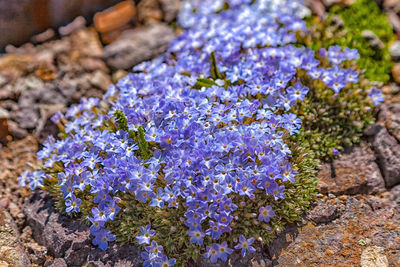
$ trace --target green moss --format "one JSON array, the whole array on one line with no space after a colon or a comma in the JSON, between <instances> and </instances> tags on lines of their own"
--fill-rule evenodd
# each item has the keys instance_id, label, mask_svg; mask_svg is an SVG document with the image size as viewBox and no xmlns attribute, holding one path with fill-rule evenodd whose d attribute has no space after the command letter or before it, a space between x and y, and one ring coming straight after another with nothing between
<instances>
[{"instance_id":1,"label":"green moss","mask_svg":"<svg viewBox=\"0 0 400 267\"><path fill-rule=\"evenodd\" d=\"M372 81L387 82L390 78L390 74L392 63L388 49L390 42L394 40L394 36L392 28L385 14L380 10L375 1L367 0L357 0L353 5L343 8L335 7L331 8L327 21L321 21L315 17L309 17L307 21L308 27L315 32L319 32L318 38L309 38L313 41L308 43L315 51L322 47L327 48L333 45L337 45L344 47L354 48L358 50L360 54L360 59L356 62L360 68L365 71L365 78ZM372 48L369 43L362 35L363 30L369 30L375 33L378 38L384 43L385 47L381 50ZM333 24L334 19L334 15L339 15L342 19L344 23L344 28Z\"/></svg>"}]
</instances>

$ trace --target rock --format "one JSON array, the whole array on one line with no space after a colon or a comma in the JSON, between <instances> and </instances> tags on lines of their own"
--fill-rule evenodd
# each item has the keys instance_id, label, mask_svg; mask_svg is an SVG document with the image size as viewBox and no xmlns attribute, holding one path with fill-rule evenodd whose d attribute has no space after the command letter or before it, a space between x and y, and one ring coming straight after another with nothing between
<instances>
[{"instance_id":1,"label":"rock","mask_svg":"<svg viewBox=\"0 0 400 267\"><path fill-rule=\"evenodd\" d=\"M155 23L157 23L162 20L163 16L163 12L161 11L160 6L159 0L141 0L138 5L137 8L137 17L139 22L145 25Z\"/></svg>"},{"instance_id":2,"label":"rock","mask_svg":"<svg viewBox=\"0 0 400 267\"><path fill-rule=\"evenodd\" d=\"M390 191L390 199L393 203L395 207L397 210L398 214L400 214L400 185L396 185L398 186L394 186Z\"/></svg>"},{"instance_id":3,"label":"rock","mask_svg":"<svg viewBox=\"0 0 400 267\"><path fill-rule=\"evenodd\" d=\"M80 16L78 16L71 22L65 26L59 28L58 30L61 36L64 36L69 35L78 30L84 28L86 24L86 20L84 17Z\"/></svg>"},{"instance_id":4,"label":"rock","mask_svg":"<svg viewBox=\"0 0 400 267\"><path fill-rule=\"evenodd\" d=\"M375 49L379 49L379 50L384 48L385 46L383 42L377 37L375 33L369 30L365 30L361 33L364 39L365 38L369 43L371 47L371 48Z\"/></svg>"},{"instance_id":5,"label":"rock","mask_svg":"<svg viewBox=\"0 0 400 267\"><path fill-rule=\"evenodd\" d=\"M390 83L389 85L384 85L386 86L382 87L382 92L385 94L389 95L390 94L394 94L392 95L399 93L400 91L400 87L394 83Z\"/></svg>"},{"instance_id":6,"label":"rock","mask_svg":"<svg viewBox=\"0 0 400 267\"><path fill-rule=\"evenodd\" d=\"M392 103L390 104L385 104L381 106L379 116L379 120L384 123L390 134L396 138L399 143L400 141L400 103Z\"/></svg>"},{"instance_id":7,"label":"rock","mask_svg":"<svg viewBox=\"0 0 400 267\"><path fill-rule=\"evenodd\" d=\"M398 266L400 258L400 242L398 242L400 234L400 220L399 216L394 216L394 208L389 199L385 198L381 200L383 208L372 209L368 202L371 196L364 195L355 197L350 196L344 204L342 215L329 223L316 225L309 223L300 227L293 231L292 238L289 243L284 234L283 238L278 237L277 241L272 243L269 247L269 251L282 251L272 259L275 266L360 266L362 255L366 248L363 244L367 244L371 247L375 246L383 248L382 254L386 256L390 266Z\"/></svg>"},{"instance_id":8,"label":"rock","mask_svg":"<svg viewBox=\"0 0 400 267\"><path fill-rule=\"evenodd\" d=\"M8 209L8 205L10 204L10 200L7 198L3 198L1 199L0 200L0 210L4 210Z\"/></svg>"},{"instance_id":9,"label":"rock","mask_svg":"<svg viewBox=\"0 0 400 267\"><path fill-rule=\"evenodd\" d=\"M308 212L307 217L310 221L311 220L317 224L326 223L330 222L337 218L341 215L344 206L340 200L339 202L337 198L332 200L326 201L320 200L316 203L318 204Z\"/></svg>"},{"instance_id":10,"label":"rock","mask_svg":"<svg viewBox=\"0 0 400 267\"><path fill-rule=\"evenodd\" d=\"M181 2L180 0L159 0L163 14L163 20L168 23L173 21L179 13Z\"/></svg>"},{"instance_id":11,"label":"rock","mask_svg":"<svg viewBox=\"0 0 400 267\"><path fill-rule=\"evenodd\" d=\"M33 36L31 39L32 42L38 44L38 43L42 43L50 40L55 37L55 31L53 29L49 28L43 32Z\"/></svg>"},{"instance_id":12,"label":"rock","mask_svg":"<svg viewBox=\"0 0 400 267\"><path fill-rule=\"evenodd\" d=\"M8 209L10 213L14 219L18 217L18 215L21 211L19 207L13 202L10 202L8 206Z\"/></svg>"},{"instance_id":13,"label":"rock","mask_svg":"<svg viewBox=\"0 0 400 267\"><path fill-rule=\"evenodd\" d=\"M11 216L4 210L0 210L0 266L15 266L22 267L31 266L29 259L22 246L19 239L19 233L17 227L14 222Z\"/></svg>"},{"instance_id":14,"label":"rock","mask_svg":"<svg viewBox=\"0 0 400 267\"><path fill-rule=\"evenodd\" d=\"M400 40L397 40L391 44L389 48L389 51L391 56L393 60L399 60L400 58Z\"/></svg>"},{"instance_id":15,"label":"rock","mask_svg":"<svg viewBox=\"0 0 400 267\"><path fill-rule=\"evenodd\" d=\"M94 25L97 31L104 33L112 31L122 27L130 21L131 21L136 12L136 9L133 1L122 1L116 5L101 12L98 12L94 17Z\"/></svg>"},{"instance_id":16,"label":"rock","mask_svg":"<svg viewBox=\"0 0 400 267\"><path fill-rule=\"evenodd\" d=\"M108 87L112 84L110 76L100 70L97 70L92 76L90 79L90 83L94 86L95 86L101 89L105 92L107 91Z\"/></svg>"},{"instance_id":17,"label":"rock","mask_svg":"<svg viewBox=\"0 0 400 267\"><path fill-rule=\"evenodd\" d=\"M361 267L373 267L371 266L380 267L388 267L389 265L386 255L384 254L384 250L382 247L376 246L370 246L372 247L368 247L362 252L361 259Z\"/></svg>"},{"instance_id":18,"label":"rock","mask_svg":"<svg viewBox=\"0 0 400 267\"><path fill-rule=\"evenodd\" d=\"M392 26L394 30L394 31L398 33L400 30L400 19L396 12L390 10L386 12L389 22ZM397 56L395 60L398 60L398 58Z\"/></svg>"},{"instance_id":19,"label":"rock","mask_svg":"<svg viewBox=\"0 0 400 267\"><path fill-rule=\"evenodd\" d=\"M44 263L44 267L67 267L67 265L64 259L58 258L53 260L48 260Z\"/></svg>"},{"instance_id":20,"label":"rock","mask_svg":"<svg viewBox=\"0 0 400 267\"><path fill-rule=\"evenodd\" d=\"M393 78L396 83L400 83L400 63L397 63L393 65L392 70L392 74Z\"/></svg>"},{"instance_id":21,"label":"rock","mask_svg":"<svg viewBox=\"0 0 400 267\"><path fill-rule=\"evenodd\" d=\"M151 59L157 55L163 52L167 49L169 43L175 36L173 29L166 25L161 23L157 23L152 25L125 31L116 41L111 44L106 46L104 50L106 59L108 65L115 69L129 69L140 62Z\"/></svg>"},{"instance_id":22,"label":"rock","mask_svg":"<svg viewBox=\"0 0 400 267\"><path fill-rule=\"evenodd\" d=\"M18 125L19 124L11 120L9 120L8 123L9 133L14 137L18 139L21 139L27 136L28 134L28 133L25 129L21 129Z\"/></svg>"},{"instance_id":23,"label":"rock","mask_svg":"<svg viewBox=\"0 0 400 267\"><path fill-rule=\"evenodd\" d=\"M25 108L23 108L18 111L17 112L12 114L12 119L16 121L21 128L26 129L35 129L38 121L39 120L39 116L38 112L35 108L29 107Z\"/></svg>"},{"instance_id":24,"label":"rock","mask_svg":"<svg viewBox=\"0 0 400 267\"><path fill-rule=\"evenodd\" d=\"M381 124L375 123L371 125L370 125L364 130L364 134L367 136L374 136L380 131L383 126Z\"/></svg>"},{"instance_id":25,"label":"rock","mask_svg":"<svg viewBox=\"0 0 400 267\"><path fill-rule=\"evenodd\" d=\"M355 194L373 192L380 192L385 190L384 181L380 173L379 167L375 162L375 157L373 151L365 145L354 148L350 151L341 154L338 159L334 160L332 164L325 164L321 169L318 176L320 179L318 186L321 192L326 194L331 193L335 195L348 194Z\"/></svg>"},{"instance_id":26,"label":"rock","mask_svg":"<svg viewBox=\"0 0 400 267\"><path fill-rule=\"evenodd\" d=\"M8 80L6 76L0 74L0 88L7 84Z\"/></svg>"},{"instance_id":27,"label":"rock","mask_svg":"<svg viewBox=\"0 0 400 267\"><path fill-rule=\"evenodd\" d=\"M386 128L383 127L375 136L373 142L372 141L373 148L377 156L378 162L381 169L386 186L390 187L400 183L400 145L394 137L390 135Z\"/></svg>"},{"instance_id":28,"label":"rock","mask_svg":"<svg viewBox=\"0 0 400 267\"><path fill-rule=\"evenodd\" d=\"M28 224L32 229L34 239L40 244L46 247L50 255L56 258L62 258L68 266L82 266L91 261L97 261L105 265L118 266L118 264L127 263L119 266L141 266L140 251L135 245L130 244L110 243L108 249L104 252L95 247L91 243L92 237L90 236L89 227L84 223L65 216L56 211L54 207L54 202L48 194L36 191L24 202L24 212L26 215Z\"/></svg>"},{"instance_id":29,"label":"rock","mask_svg":"<svg viewBox=\"0 0 400 267\"><path fill-rule=\"evenodd\" d=\"M109 71L105 63L100 59L89 57L85 57L80 60L80 64L85 70L86 71L91 72L99 70L101 70L105 72L109 72Z\"/></svg>"},{"instance_id":30,"label":"rock","mask_svg":"<svg viewBox=\"0 0 400 267\"><path fill-rule=\"evenodd\" d=\"M399 2L396 0L383 0L382 3L383 1L383 5L384 9L396 9L397 6L399 6Z\"/></svg>"},{"instance_id":31,"label":"rock","mask_svg":"<svg viewBox=\"0 0 400 267\"><path fill-rule=\"evenodd\" d=\"M36 242L29 242L25 244L25 246L28 250L30 255L31 262L40 266L41 266L45 263L47 254L47 248L43 246L38 245Z\"/></svg>"},{"instance_id":32,"label":"rock","mask_svg":"<svg viewBox=\"0 0 400 267\"><path fill-rule=\"evenodd\" d=\"M8 124L7 122L10 116L8 111L0 107L0 140L5 140L8 135L9 135L9 129Z\"/></svg>"},{"instance_id":33,"label":"rock","mask_svg":"<svg viewBox=\"0 0 400 267\"><path fill-rule=\"evenodd\" d=\"M341 2L341 0L322 0L322 2L326 8L328 8L332 6Z\"/></svg>"}]
</instances>

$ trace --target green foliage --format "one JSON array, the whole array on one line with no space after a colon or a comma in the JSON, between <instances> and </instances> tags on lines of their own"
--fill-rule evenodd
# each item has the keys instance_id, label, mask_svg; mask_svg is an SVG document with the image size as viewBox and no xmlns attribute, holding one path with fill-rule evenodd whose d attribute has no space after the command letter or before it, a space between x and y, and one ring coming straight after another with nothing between
<instances>
[{"instance_id":1,"label":"green foliage","mask_svg":"<svg viewBox=\"0 0 400 267\"><path fill-rule=\"evenodd\" d=\"M327 20L323 21L315 17L309 17L307 23L310 29L316 36L308 36L307 44L316 51L322 47L327 48L333 45L337 45L344 47L354 48L358 50L360 54L360 59L356 62L360 68L365 71L365 78L372 81L387 82L390 78L390 73L392 65L388 48L389 44L394 38L393 30L384 13L380 10L375 1L367 0L358 0L352 5L344 8L334 7L330 10L329 16ZM362 35L363 30L369 30L375 33L376 35L385 45L384 49L376 49L371 47L369 43ZM335 23L335 15L339 15L342 19L344 23L344 27Z\"/></svg>"},{"instance_id":2,"label":"green foliage","mask_svg":"<svg viewBox=\"0 0 400 267\"><path fill-rule=\"evenodd\" d=\"M128 131L127 120L127 119L123 111L119 110L116 110L114 113L115 120L118 125L120 129L127 131Z\"/></svg>"},{"instance_id":3,"label":"green foliage","mask_svg":"<svg viewBox=\"0 0 400 267\"><path fill-rule=\"evenodd\" d=\"M364 129L370 124L374 122L374 113L373 104L367 95L367 90L370 86L368 81L361 77L359 83L352 84L342 89L340 93L336 95L321 81L312 79L304 72L298 75L303 84L309 87L310 90L304 101L298 103L292 110L302 121L303 134L293 137L292 142L300 143L304 147L312 150L318 158L327 161L333 158L332 149L342 150L344 147L359 143L361 137Z\"/></svg>"}]
</instances>

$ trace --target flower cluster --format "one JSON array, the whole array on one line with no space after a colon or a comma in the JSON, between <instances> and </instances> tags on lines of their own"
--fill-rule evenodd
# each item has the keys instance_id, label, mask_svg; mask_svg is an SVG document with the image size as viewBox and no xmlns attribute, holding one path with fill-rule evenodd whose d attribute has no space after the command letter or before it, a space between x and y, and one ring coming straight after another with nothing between
<instances>
[{"instance_id":1,"label":"flower cluster","mask_svg":"<svg viewBox=\"0 0 400 267\"><path fill-rule=\"evenodd\" d=\"M310 89L296 77L300 70L306 71L312 79L319 79L336 93L349 84L357 81L358 74L355 70L340 68L340 62L357 58L357 52L334 47L321 51L317 57L310 48L294 46L297 31L307 31L305 24L298 16L304 7L297 1L257 1L241 0L219 1L186 1L180 16L180 23L189 29L172 42L167 53L159 58L136 66L134 71L109 89L101 104L99 99L83 100L81 104L70 108L64 116L57 114L53 119L64 131L64 139L49 138L37 156L44 161L44 167L56 179L68 213L81 211L82 197L91 196L92 203L85 204L91 215L87 218L92 224L90 229L94 244L105 250L109 241L115 240L116 236L107 229L107 225L116 219L126 205L125 196L133 196L136 202L147 204L159 213L173 209L185 210L181 222L187 227L186 236L190 243L203 248L204 256L214 262L220 259L225 261L234 248L241 251L243 256L253 252L254 237L240 236L236 244L226 242L226 238L240 222L238 199L244 197L253 203L259 195L274 202L284 198L285 185L295 182L298 171L290 164L291 152L284 139L299 132L301 120L289 110L299 102L303 101ZM173 266L176 259L168 259L161 246L154 239L160 234L149 225L142 225L136 237L138 244L147 245L142 255L146 266ZM275 215L272 205L263 205L249 211L256 220L255 227L266 227ZM50 178L42 171L25 174L19 178L21 185L29 184L32 189L42 186L45 179ZM377 104L381 99L378 92L371 91L371 96ZM329 58L330 66L321 66L321 58ZM109 107L104 110L105 102Z\"/></svg>"}]
</instances>

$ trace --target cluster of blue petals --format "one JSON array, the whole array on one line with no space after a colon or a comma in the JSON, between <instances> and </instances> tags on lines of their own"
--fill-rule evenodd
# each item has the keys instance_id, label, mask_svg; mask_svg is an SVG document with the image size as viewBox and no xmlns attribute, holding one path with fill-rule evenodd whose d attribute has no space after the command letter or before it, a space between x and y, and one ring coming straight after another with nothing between
<instances>
[{"instance_id":1,"label":"cluster of blue petals","mask_svg":"<svg viewBox=\"0 0 400 267\"><path fill-rule=\"evenodd\" d=\"M64 117L58 113L54 120L66 119L65 132L69 135L62 140L48 139L37 156L44 161L44 167L52 168L59 161L64 167L57 177L65 202L67 212L79 212L81 200L75 196L76 189L82 191L89 186L95 205L91 211L93 243L104 250L115 237L105 226L106 221L114 220L121 209L120 199L114 196L119 192L135 195L136 200L161 209L185 207L185 223L190 242L202 246L204 237L209 235L216 243L205 248L204 256L214 262L227 259L227 255L234 251L225 242L219 241L222 235L231 231L231 222L238 219L231 215L238 208L233 201L235 194L254 199L256 190L263 190L265 195L277 200L284 198L284 182L294 182L297 174L289 162L291 152L284 141L284 136L297 134L302 121L289 111L297 102L304 99L309 90L295 77L299 69L306 71L311 78L321 80L336 93L349 84L358 81L358 73L352 69L344 69L339 66L341 62L358 58L358 51L336 47L319 51L319 57L328 58L330 66L324 69L312 49L294 45L297 31L308 31L300 17L306 8L298 1L265 0L261 1L239 0L193 0L184 2L178 21L186 30L172 42L167 52L155 60L138 65L133 72L110 88L103 99L110 107L107 113L99 113L100 99L83 100L80 105L71 107ZM137 238L139 243L149 245L142 254L146 266L172 266L176 262L163 254L163 248L152 239L157 233L148 225L143 225ZM144 128L146 141L152 144L152 157L147 161L137 156L138 145L125 130L107 131L103 126L114 119L117 110L126 114L128 130L137 132L140 126ZM48 176L42 171L24 173L20 178L20 185L28 185L33 189L41 186ZM255 238L241 236L235 248L244 255L256 251L252 246ZM259 223L268 223L275 214L271 206L260 207L258 216ZM213 78L211 57L215 59L216 68L222 77ZM204 78L210 85L195 89L196 83ZM373 89L370 96L379 103L380 91Z\"/></svg>"}]
</instances>

